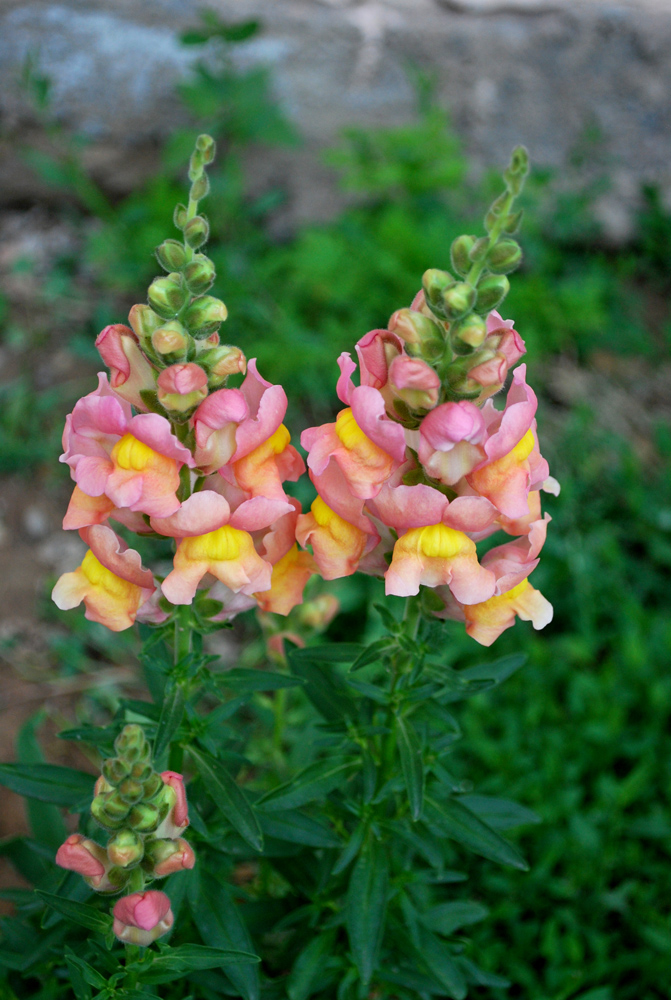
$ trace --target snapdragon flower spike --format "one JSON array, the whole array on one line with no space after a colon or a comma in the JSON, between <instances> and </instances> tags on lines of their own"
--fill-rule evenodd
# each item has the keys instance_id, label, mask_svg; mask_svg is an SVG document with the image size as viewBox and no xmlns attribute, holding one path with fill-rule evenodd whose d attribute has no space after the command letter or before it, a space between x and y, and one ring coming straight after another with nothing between
<instances>
[{"instance_id":1,"label":"snapdragon flower spike","mask_svg":"<svg viewBox=\"0 0 671 1000\"><path fill-rule=\"evenodd\" d=\"M174 919L169 898L162 892L154 889L143 892L132 893L118 900L113 909L113 930L116 937L124 943L143 946L147 946L167 933L173 927Z\"/></svg>"},{"instance_id":2,"label":"snapdragon flower spike","mask_svg":"<svg viewBox=\"0 0 671 1000\"><path fill-rule=\"evenodd\" d=\"M526 382L526 366L516 369L503 411L496 408L487 397L501 388L510 368L524 355L524 344L511 323L495 313L459 327L465 339L451 369L437 354L449 350L451 326L432 315L421 291L408 309L393 315L391 331L373 330L357 343L361 385L352 382L356 366L349 354L340 355L337 394L349 408L340 412L335 423L305 430L301 442L308 451L308 469L319 494L310 511L298 518L296 533L300 545L311 547L319 572L327 580L361 571L384 576L386 593L401 596L416 595L422 586L433 588L444 600L448 614L466 623L469 635L486 645L519 616L533 621L537 628L548 622L548 603L527 583L544 541L547 521L540 516L539 490L559 491L538 448L535 418L537 398ZM476 544L498 530L520 537L495 549L479 561ZM460 379L471 398L455 398L455 387Z\"/></svg>"}]
</instances>

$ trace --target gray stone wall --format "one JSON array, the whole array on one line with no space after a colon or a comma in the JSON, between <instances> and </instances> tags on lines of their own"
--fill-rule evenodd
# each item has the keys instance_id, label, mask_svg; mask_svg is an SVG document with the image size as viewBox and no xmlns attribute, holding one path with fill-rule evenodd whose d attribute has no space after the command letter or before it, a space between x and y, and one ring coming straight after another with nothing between
<instances>
[{"instance_id":1,"label":"gray stone wall","mask_svg":"<svg viewBox=\"0 0 671 1000\"><path fill-rule=\"evenodd\" d=\"M614 239L627 234L629 216L642 181L654 181L671 192L671 2L667 0L211 0L206 4L231 21L259 16L265 26L262 34L235 49L240 65L263 64L271 67L278 97L306 139L306 152L279 155L274 167L293 184L297 216L328 214L334 204L328 174L316 164L313 150L332 141L339 129L354 122L371 125L399 123L413 116L414 95L404 67L410 61L437 74L439 98L445 102L476 166L502 162L514 144L525 142L535 163L557 166L566 163L588 129L599 135L599 154L611 177L612 190L604 199L603 218ZM32 182L13 157L7 135L15 136L29 123L24 100L16 81L27 54L32 51L41 70L53 81L53 112L94 141L88 155L106 184L127 191L152 164L152 149L184 116L174 97L174 82L187 75L195 53L179 45L176 33L195 24L201 3L179 0L6 0L0 7L0 96L5 156L0 178L4 202L25 198ZM256 171L270 170L266 157Z\"/></svg>"}]
</instances>

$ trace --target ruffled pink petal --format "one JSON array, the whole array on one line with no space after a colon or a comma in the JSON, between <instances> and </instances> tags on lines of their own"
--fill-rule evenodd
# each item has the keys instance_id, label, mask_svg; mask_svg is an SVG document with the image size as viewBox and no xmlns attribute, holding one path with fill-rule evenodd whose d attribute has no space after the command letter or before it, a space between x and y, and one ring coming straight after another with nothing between
<instances>
[{"instance_id":1,"label":"ruffled pink petal","mask_svg":"<svg viewBox=\"0 0 671 1000\"><path fill-rule=\"evenodd\" d=\"M203 490L192 495L183 501L179 509L173 514L165 518L157 517L150 518L150 523L153 530L162 535L179 538L206 534L228 523L230 516L230 506L223 496L211 490Z\"/></svg>"},{"instance_id":2,"label":"ruffled pink petal","mask_svg":"<svg viewBox=\"0 0 671 1000\"><path fill-rule=\"evenodd\" d=\"M191 468L195 466L195 461L189 449L178 441L173 433L169 421L158 414L148 413L135 415L129 422L127 431L140 441L149 446L152 450L165 457L173 459L180 464L185 464Z\"/></svg>"},{"instance_id":3,"label":"ruffled pink petal","mask_svg":"<svg viewBox=\"0 0 671 1000\"><path fill-rule=\"evenodd\" d=\"M79 533L82 540L86 543L100 563L117 576L141 588L152 592L155 588L152 571L142 568L141 555L136 551L129 548L123 540L118 537L112 529L104 525L94 525L89 527L81 529Z\"/></svg>"},{"instance_id":4,"label":"ruffled pink petal","mask_svg":"<svg viewBox=\"0 0 671 1000\"><path fill-rule=\"evenodd\" d=\"M240 388L249 406L250 416L241 422L236 433L236 451L231 461L237 461L252 451L274 434L281 424L287 409L287 399L285 391L281 386L268 383L259 375L256 366L256 359L250 359L248 366L247 377Z\"/></svg>"},{"instance_id":5,"label":"ruffled pink petal","mask_svg":"<svg viewBox=\"0 0 671 1000\"><path fill-rule=\"evenodd\" d=\"M244 502L235 510L230 519L231 526L251 533L269 526L284 515L293 513L293 506L287 497L283 500L269 499L260 495Z\"/></svg>"},{"instance_id":6,"label":"ruffled pink petal","mask_svg":"<svg viewBox=\"0 0 671 1000\"><path fill-rule=\"evenodd\" d=\"M404 533L412 528L418 528L441 522L448 505L448 499L437 490L429 486L421 484L413 486L392 486L385 484L375 498L367 502L367 507L386 525L393 528L399 533Z\"/></svg>"},{"instance_id":7,"label":"ruffled pink petal","mask_svg":"<svg viewBox=\"0 0 671 1000\"><path fill-rule=\"evenodd\" d=\"M351 397L351 404L352 412L357 424L370 440L399 463L404 462L406 445L404 430L402 426L394 421L390 420L386 413L386 407L384 399L378 390L365 386L361 386L353 390Z\"/></svg>"},{"instance_id":8,"label":"ruffled pink petal","mask_svg":"<svg viewBox=\"0 0 671 1000\"><path fill-rule=\"evenodd\" d=\"M357 366L348 352L342 352L338 359L338 362L341 372L336 385L336 391L339 399L347 405L350 405L351 395L355 387L351 377L356 370Z\"/></svg>"}]
</instances>

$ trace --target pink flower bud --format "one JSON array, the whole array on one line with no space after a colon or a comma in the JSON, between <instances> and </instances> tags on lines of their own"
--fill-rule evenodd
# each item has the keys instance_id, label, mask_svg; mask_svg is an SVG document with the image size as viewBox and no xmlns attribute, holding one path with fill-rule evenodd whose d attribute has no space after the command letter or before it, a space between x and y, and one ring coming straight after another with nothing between
<instances>
[{"instance_id":1,"label":"pink flower bud","mask_svg":"<svg viewBox=\"0 0 671 1000\"><path fill-rule=\"evenodd\" d=\"M158 390L158 400L166 409L184 413L194 408L208 396L207 375L200 366L194 363L172 365L162 371L157 380Z\"/></svg>"},{"instance_id":2,"label":"pink flower bud","mask_svg":"<svg viewBox=\"0 0 671 1000\"><path fill-rule=\"evenodd\" d=\"M156 839L164 838L175 839L180 837L189 824L187 799L183 776L173 771L165 771L160 774L164 784L163 798L169 805L169 813L155 832Z\"/></svg>"},{"instance_id":3,"label":"pink flower bud","mask_svg":"<svg viewBox=\"0 0 671 1000\"><path fill-rule=\"evenodd\" d=\"M147 847L147 856L153 863L152 873L154 877L161 878L182 870L193 868L196 860L194 852L189 843L181 837L176 840L157 840L150 843Z\"/></svg>"},{"instance_id":4,"label":"pink flower bud","mask_svg":"<svg viewBox=\"0 0 671 1000\"><path fill-rule=\"evenodd\" d=\"M141 411L146 411L147 408L142 399L141 390L153 391L155 387L154 371L140 349L136 335L130 328L122 324L114 324L104 328L97 338L95 343L103 361L110 369L111 376L110 383L117 394Z\"/></svg>"},{"instance_id":5,"label":"pink flower bud","mask_svg":"<svg viewBox=\"0 0 671 1000\"><path fill-rule=\"evenodd\" d=\"M467 377L483 387L482 400L500 390L504 384L509 370L519 361L526 351L524 341L514 329L512 321L502 319L498 312L492 311L487 318L487 336L482 345L482 349L473 356L473 364L468 373Z\"/></svg>"},{"instance_id":6,"label":"pink flower bud","mask_svg":"<svg viewBox=\"0 0 671 1000\"><path fill-rule=\"evenodd\" d=\"M118 900L113 909L114 922L113 927L114 933L118 939L126 943L147 946L170 930L174 922L174 917L170 907L170 899L163 893L156 890L132 893Z\"/></svg>"},{"instance_id":7,"label":"pink flower bud","mask_svg":"<svg viewBox=\"0 0 671 1000\"><path fill-rule=\"evenodd\" d=\"M83 876L92 877L99 877L104 875L108 860L104 848L80 834L71 834L58 850L55 861L59 866L76 872Z\"/></svg>"},{"instance_id":8,"label":"pink flower bud","mask_svg":"<svg viewBox=\"0 0 671 1000\"><path fill-rule=\"evenodd\" d=\"M483 442L486 431L484 419L480 410L470 401L444 403L436 408L421 422L419 458L429 476L449 485L454 485L480 463L485 457Z\"/></svg>"},{"instance_id":9,"label":"pink flower bud","mask_svg":"<svg viewBox=\"0 0 671 1000\"><path fill-rule=\"evenodd\" d=\"M439 376L426 362L419 358L412 358L405 355L400 355L392 361L389 370L389 382L393 397L403 402L412 409L428 410L437 405L441 385Z\"/></svg>"},{"instance_id":10,"label":"pink flower bud","mask_svg":"<svg viewBox=\"0 0 671 1000\"><path fill-rule=\"evenodd\" d=\"M396 335L386 330L371 330L363 336L356 345L356 349L359 360L361 380L361 385L365 385L380 389L386 385L388 378L388 369L393 360L401 353L402 343Z\"/></svg>"}]
</instances>

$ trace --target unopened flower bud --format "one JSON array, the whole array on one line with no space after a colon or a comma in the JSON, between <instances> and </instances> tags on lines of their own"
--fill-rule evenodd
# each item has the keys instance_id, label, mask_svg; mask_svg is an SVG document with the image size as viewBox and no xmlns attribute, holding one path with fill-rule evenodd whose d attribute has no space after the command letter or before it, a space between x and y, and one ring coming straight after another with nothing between
<instances>
[{"instance_id":1,"label":"unopened flower bud","mask_svg":"<svg viewBox=\"0 0 671 1000\"><path fill-rule=\"evenodd\" d=\"M186 223L183 230L185 239L189 246L193 249L198 249L206 243L209 236L209 225L206 219L202 216L197 215Z\"/></svg>"},{"instance_id":2,"label":"unopened flower bud","mask_svg":"<svg viewBox=\"0 0 671 1000\"><path fill-rule=\"evenodd\" d=\"M188 290L183 286L179 275L176 273L154 279L148 289L148 302L152 309L160 316L165 319L171 319L175 317L184 304L188 296Z\"/></svg>"},{"instance_id":3,"label":"unopened flower bud","mask_svg":"<svg viewBox=\"0 0 671 1000\"><path fill-rule=\"evenodd\" d=\"M150 307L149 305L141 303L133 306L130 311L129 316L129 323L142 345L145 346L151 342L151 336L154 331L162 325L163 321Z\"/></svg>"},{"instance_id":4,"label":"unopened flower bud","mask_svg":"<svg viewBox=\"0 0 671 1000\"><path fill-rule=\"evenodd\" d=\"M124 759L132 764L139 760L148 760L150 756L150 750L143 730L141 726L137 724L126 724L116 739L114 745L117 754Z\"/></svg>"},{"instance_id":5,"label":"unopened flower bud","mask_svg":"<svg viewBox=\"0 0 671 1000\"><path fill-rule=\"evenodd\" d=\"M114 865L124 869L135 867L142 859L144 855L144 840L132 829L122 829L109 840L107 847L107 853L110 860Z\"/></svg>"},{"instance_id":6,"label":"unopened flower bud","mask_svg":"<svg viewBox=\"0 0 671 1000\"><path fill-rule=\"evenodd\" d=\"M186 413L200 404L208 395L208 378L206 372L198 365L194 363L172 365L162 371L157 380L158 392L158 400L165 409L182 414Z\"/></svg>"},{"instance_id":7,"label":"unopened flower bud","mask_svg":"<svg viewBox=\"0 0 671 1000\"><path fill-rule=\"evenodd\" d=\"M394 400L400 400L412 410L429 410L437 404L440 390L440 379L434 369L420 358L412 358L405 355L399 355L392 362L389 368L389 384Z\"/></svg>"},{"instance_id":8,"label":"unopened flower bud","mask_svg":"<svg viewBox=\"0 0 671 1000\"><path fill-rule=\"evenodd\" d=\"M157 837L166 837L172 839L180 837L189 824L187 798L182 775L172 771L166 771L161 774L164 785L163 801L167 804L168 810L167 815L157 833Z\"/></svg>"},{"instance_id":9,"label":"unopened flower bud","mask_svg":"<svg viewBox=\"0 0 671 1000\"><path fill-rule=\"evenodd\" d=\"M198 361L209 374L209 383L212 388L222 385L228 376L239 372L244 374L246 370L246 359L244 354L238 347L229 345L221 345L202 352L198 355Z\"/></svg>"},{"instance_id":10,"label":"unopened flower bud","mask_svg":"<svg viewBox=\"0 0 671 1000\"><path fill-rule=\"evenodd\" d=\"M189 306L184 317L184 322L195 337L202 339L216 331L221 323L226 320L228 313L225 304L220 300L212 296L206 295L194 300Z\"/></svg>"},{"instance_id":11,"label":"unopened flower bud","mask_svg":"<svg viewBox=\"0 0 671 1000\"><path fill-rule=\"evenodd\" d=\"M172 239L167 239L157 247L155 252L158 260L161 265L166 271L171 272L179 271L184 265L186 261L186 251L183 244L176 240Z\"/></svg>"},{"instance_id":12,"label":"unopened flower bud","mask_svg":"<svg viewBox=\"0 0 671 1000\"><path fill-rule=\"evenodd\" d=\"M143 796L143 784L129 777L121 782L118 786L118 792L121 797L129 806L133 805L137 802L142 800Z\"/></svg>"},{"instance_id":13,"label":"unopened flower bud","mask_svg":"<svg viewBox=\"0 0 671 1000\"><path fill-rule=\"evenodd\" d=\"M472 313L453 324L450 329L453 347L457 354L468 353L482 344L487 336L487 325L485 320L476 314ZM461 349L464 344L465 350Z\"/></svg>"},{"instance_id":14,"label":"unopened flower bud","mask_svg":"<svg viewBox=\"0 0 671 1000\"><path fill-rule=\"evenodd\" d=\"M163 788L163 782L158 773L154 772L143 782L143 801L148 802L156 798L156 797Z\"/></svg>"},{"instance_id":15,"label":"unopened flower bud","mask_svg":"<svg viewBox=\"0 0 671 1000\"><path fill-rule=\"evenodd\" d=\"M205 254L196 254L192 260L187 265L184 270L184 276L190 292L195 295L199 295L204 293L210 288L214 281L216 274L213 262Z\"/></svg>"},{"instance_id":16,"label":"unopened flower bud","mask_svg":"<svg viewBox=\"0 0 671 1000\"><path fill-rule=\"evenodd\" d=\"M182 230L186 224L188 216L187 209L183 204L177 204L173 214L173 222L176 228Z\"/></svg>"},{"instance_id":17,"label":"unopened flower bud","mask_svg":"<svg viewBox=\"0 0 671 1000\"><path fill-rule=\"evenodd\" d=\"M129 767L127 763L119 758L108 758L103 762L102 769L102 774L111 786L116 786L127 777L129 771Z\"/></svg>"},{"instance_id":18,"label":"unopened flower bud","mask_svg":"<svg viewBox=\"0 0 671 1000\"><path fill-rule=\"evenodd\" d=\"M102 827L112 830L117 829L123 826L129 811L129 807L115 791L96 796L93 800L91 806L91 814Z\"/></svg>"},{"instance_id":19,"label":"unopened flower bud","mask_svg":"<svg viewBox=\"0 0 671 1000\"><path fill-rule=\"evenodd\" d=\"M156 890L149 890L141 893L132 893L118 900L113 909L113 931L118 939L128 944L147 946L169 931L174 923L174 916L170 907L170 899L163 893Z\"/></svg>"},{"instance_id":20,"label":"unopened flower bud","mask_svg":"<svg viewBox=\"0 0 671 1000\"><path fill-rule=\"evenodd\" d=\"M497 243L489 252L486 259L486 264L489 270L493 273L499 275L511 273L520 265L522 258L522 251L519 245L515 240L509 239L501 239Z\"/></svg>"},{"instance_id":21,"label":"unopened flower bud","mask_svg":"<svg viewBox=\"0 0 671 1000\"><path fill-rule=\"evenodd\" d=\"M94 785L94 798L105 793L113 790L114 785L107 780L103 773L96 781Z\"/></svg>"},{"instance_id":22,"label":"unopened flower bud","mask_svg":"<svg viewBox=\"0 0 671 1000\"><path fill-rule=\"evenodd\" d=\"M443 293L443 307L446 318L451 321L457 320L471 311L475 304L477 292L473 286L465 282L457 282Z\"/></svg>"},{"instance_id":23,"label":"unopened flower bud","mask_svg":"<svg viewBox=\"0 0 671 1000\"><path fill-rule=\"evenodd\" d=\"M92 889L98 892L115 892L119 891L129 876L114 867L109 859L106 851L102 846L78 833L69 836L57 852L55 862L62 868L78 872Z\"/></svg>"},{"instance_id":24,"label":"unopened flower bud","mask_svg":"<svg viewBox=\"0 0 671 1000\"><path fill-rule=\"evenodd\" d=\"M407 344L409 353L424 357L427 361L436 360L443 355L445 347L444 333L434 320L413 309L399 309L389 319L389 330L397 335Z\"/></svg>"},{"instance_id":25,"label":"unopened flower bud","mask_svg":"<svg viewBox=\"0 0 671 1000\"><path fill-rule=\"evenodd\" d=\"M201 153L203 162L205 164L213 163L216 153L216 141L208 134L202 134L197 137L196 144L196 149Z\"/></svg>"},{"instance_id":26,"label":"unopened flower bud","mask_svg":"<svg viewBox=\"0 0 671 1000\"><path fill-rule=\"evenodd\" d=\"M508 293L510 287L510 283L505 275L488 275L480 281L477 292L477 298L475 306L475 311L481 315L485 315L496 308Z\"/></svg>"},{"instance_id":27,"label":"unopened flower bud","mask_svg":"<svg viewBox=\"0 0 671 1000\"><path fill-rule=\"evenodd\" d=\"M193 181L189 195L191 201L199 201L206 197L210 190L210 183L207 174L203 172Z\"/></svg>"},{"instance_id":28,"label":"unopened flower bud","mask_svg":"<svg viewBox=\"0 0 671 1000\"><path fill-rule=\"evenodd\" d=\"M187 332L178 320L172 320L155 330L151 336L152 345L157 354L164 356L182 354L186 353L189 343L189 337Z\"/></svg>"},{"instance_id":29,"label":"unopened flower bud","mask_svg":"<svg viewBox=\"0 0 671 1000\"><path fill-rule=\"evenodd\" d=\"M486 237L481 237L475 241L469 253L470 258L473 263L481 263L485 258L489 250L489 239Z\"/></svg>"},{"instance_id":30,"label":"unopened flower bud","mask_svg":"<svg viewBox=\"0 0 671 1000\"><path fill-rule=\"evenodd\" d=\"M130 772L130 776L134 781L145 782L151 777L154 772L151 764L149 761L141 760L132 765Z\"/></svg>"},{"instance_id":31,"label":"unopened flower bud","mask_svg":"<svg viewBox=\"0 0 671 1000\"><path fill-rule=\"evenodd\" d=\"M472 265L472 261L470 257L470 253L476 242L476 237L468 235L461 235L454 240L451 246L451 261L453 269L464 278L468 273Z\"/></svg>"},{"instance_id":32,"label":"unopened flower bud","mask_svg":"<svg viewBox=\"0 0 671 1000\"><path fill-rule=\"evenodd\" d=\"M445 314L443 298L444 293L455 284L455 279L447 272L436 269L429 269L423 274L422 283L426 302L433 312L441 318L445 318Z\"/></svg>"},{"instance_id":33,"label":"unopened flower bud","mask_svg":"<svg viewBox=\"0 0 671 1000\"><path fill-rule=\"evenodd\" d=\"M141 350L134 331L122 324L113 324L104 328L98 336L95 343L103 361L110 369L110 383L117 393L141 411L146 410L142 398L142 391L154 389L154 371Z\"/></svg>"},{"instance_id":34,"label":"unopened flower bud","mask_svg":"<svg viewBox=\"0 0 671 1000\"><path fill-rule=\"evenodd\" d=\"M188 842L182 838L174 839L159 839L148 841L146 845L146 853L144 866L155 878L161 878L182 870L194 868L195 862L195 854Z\"/></svg>"},{"instance_id":35,"label":"unopened flower bud","mask_svg":"<svg viewBox=\"0 0 671 1000\"><path fill-rule=\"evenodd\" d=\"M132 829L140 833L152 833L156 831L162 821L162 813L167 813L167 809L162 809L157 805L143 802L134 806L129 813L127 823Z\"/></svg>"}]
</instances>

